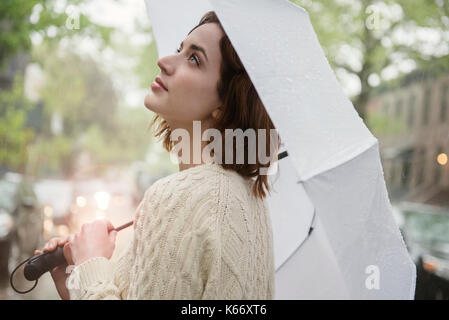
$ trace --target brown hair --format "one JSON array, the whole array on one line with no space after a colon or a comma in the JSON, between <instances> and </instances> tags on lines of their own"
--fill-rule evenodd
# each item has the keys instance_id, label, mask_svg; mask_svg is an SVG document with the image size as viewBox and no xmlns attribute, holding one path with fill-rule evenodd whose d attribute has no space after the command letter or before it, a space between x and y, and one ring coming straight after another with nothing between
<instances>
[{"instance_id":1,"label":"brown hair","mask_svg":"<svg viewBox=\"0 0 449 320\"><path fill-rule=\"evenodd\" d=\"M233 47L214 11L210 11L203 15L198 24L188 34L200 26L207 23L214 23L218 24L224 34L220 41L220 49L222 57L222 62L220 68L221 77L217 85L218 95L223 104L221 116L215 122L214 128L218 129L222 134L223 138L222 145L224 151L226 146L224 137L225 129L236 129L240 128L243 132L247 129L266 129L266 148L272 153L266 156L272 159L266 164L260 163L256 152L256 163L252 164L247 164L248 154L247 141L243 142L245 147L244 164L237 164L235 160L236 156L235 145L233 150L234 160L232 164L225 164L225 155L223 152L221 164L223 168L234 170L246 179L256 177L253 187L253 193L255 197L265 198L266 194L264 188L269 192L270 188L267 175L260 175L260 168L264 167L268 168L273 160L277 160L277 154L280 144L280 139L278 135L277 145L270 138L270 130L275 128L262 102L241 61ZM156 125L156 132L153 134L163 140L163 147L170 152L174 146L174 142L170 138L171 130L167 122L157 114L150 124L150 128ZM258 135L256 134L256 144L258 147ZM269 147L274 144L274 148Z\"/></svg>"}]
</instances>

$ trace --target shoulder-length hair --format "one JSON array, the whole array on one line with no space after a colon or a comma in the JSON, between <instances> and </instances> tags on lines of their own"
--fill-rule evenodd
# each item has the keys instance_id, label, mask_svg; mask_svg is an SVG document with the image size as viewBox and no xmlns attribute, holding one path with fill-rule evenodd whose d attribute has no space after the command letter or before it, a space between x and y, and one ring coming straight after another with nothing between
<instances>
[{"instance_id":1,"label":"shoulder-length hair","mask_svg":"<svg viewBox=\"0 0 449 320\"><path fill-rule=\"evenodd\" d=\"M270 193L267 174L261 174L261 168L267 169L273 161L277 161L277 155L281 141L276 133L277 141L271 141L270 130L276 130L260 98L241 61L231 43L214 11L210 11L203 15L198 24L188 34L200 26L207 23L217 23L224 34L219 43L222 59L220 70L221 76L217 86L218 95L223 104L221 116L215 122L214 128L219 130L222 135L223 151L225 147L225 129L240 129L244 131L248 129L265 129L266 150L270 152L264 156L271 160L265 164L260 162L257 146L255 163L247 163L248 155L247 141L245 141L244 164L236 164L236 160L231 164L226 164L224 152L221 164L224 169L234 170L246 179L254 180L253 189L253 195L260 198L266 198L265 188ZM163 146L170 153L175 143L170 138L171 130L168 124L163 118L156 114L149 127L154 129L154 135L161 138ZM259 145L259 137L256 133L256 145ZM233 149L234 156L236 152L234 144Z\"/></svg>"}]
</instances>

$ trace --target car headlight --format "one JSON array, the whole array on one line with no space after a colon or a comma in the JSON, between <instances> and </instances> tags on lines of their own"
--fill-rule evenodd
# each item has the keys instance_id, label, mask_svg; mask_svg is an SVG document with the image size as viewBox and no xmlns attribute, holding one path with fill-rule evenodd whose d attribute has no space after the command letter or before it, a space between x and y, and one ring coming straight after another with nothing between
<instances>
[{"instance_id":1,"label":"car headlight","mask_svg":"<svg viewBox=\"0 0 449 320\"><path fill-rule=\"evenodd\" d=\"M97 206L100 210L105 210L109 207L109 203L111 198L111 196L108 192L102 191L98 191L100 192L96 192L94 196Z\"/></svg>"},{"instance_id":2,"label":"car headlight","mask_svg":"<svg viewBox=\"0 0 449 320\"><path fill-rule=\"evenodd\" d=\"M5 211L0 211L0 238L2 238L8 235L11 231L13 227L14 223L12 218L10 214L9 214Z\"/></svg>"},{"instance_id":3,"label":"car headlight","mask_svg":"<svg viewBox=\"0 0 449 320\"><path fill-rule=\"evenodd\" d=\"M87 203L87 201L85 197L83 196L78 196L76 199L76 203L78 207L85 207Z\"/></svg>"}]
</instances>

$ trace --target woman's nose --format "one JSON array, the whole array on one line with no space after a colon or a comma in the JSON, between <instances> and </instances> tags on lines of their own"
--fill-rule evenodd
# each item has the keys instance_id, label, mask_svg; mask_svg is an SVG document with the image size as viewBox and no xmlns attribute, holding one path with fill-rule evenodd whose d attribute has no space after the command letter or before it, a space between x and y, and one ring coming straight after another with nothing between
<instances>
[{"instance_id":1,"label":"woman's nose","mask_svg":"<svg viewBox=\"0 0 449 320\"><path fill-rule=\"evenodd\" d=\"M173 62L170 62L170 57L172 56L166 56L161 58L159 58L157 63L162 72L166 74L170 74L172 73L174 68L173 66Z\"/></svg>"}]
</instances>

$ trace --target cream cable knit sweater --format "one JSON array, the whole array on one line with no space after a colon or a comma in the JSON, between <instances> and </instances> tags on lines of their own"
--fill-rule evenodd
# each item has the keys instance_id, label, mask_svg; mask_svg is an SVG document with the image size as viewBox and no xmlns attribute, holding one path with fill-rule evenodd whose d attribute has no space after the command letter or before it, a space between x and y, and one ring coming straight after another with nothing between
<instances>
[{"instance_id":1,"label":"cream cable knit sweater","mask_svg":"<svg viewBox=\"0 0 449 320\"><path fill-rule=\"evenodd\" d=\"M254 180L246 180L234 171L224 169L221 165L213 163L195 166L170 175L155 182L145 193L144 198L137 209L134 224L134 237L126 251L115 261L100 257L90 259L74 268L67 282L71 299L274 299L274 261L271 222L265 200L253 198L251 186Z\"/></svg>"}]
</instances>

